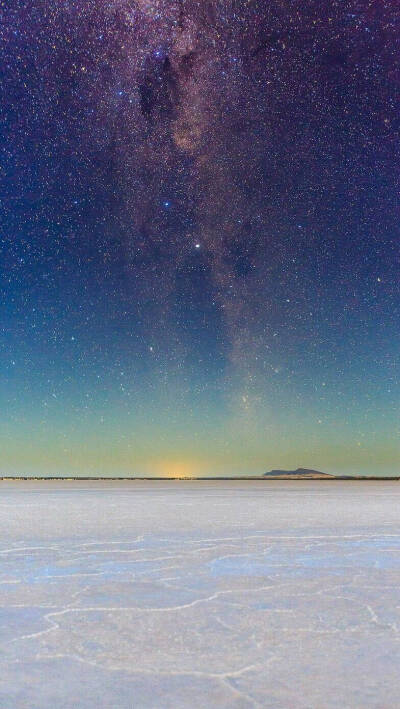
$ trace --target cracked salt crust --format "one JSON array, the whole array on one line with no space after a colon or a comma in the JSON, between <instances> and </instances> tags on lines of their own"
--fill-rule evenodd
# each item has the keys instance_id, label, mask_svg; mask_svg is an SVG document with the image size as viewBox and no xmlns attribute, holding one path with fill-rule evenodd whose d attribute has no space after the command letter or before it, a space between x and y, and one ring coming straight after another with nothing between
<instances>
[{"instance_id":1,"label":"cracked salt crust","mask_svg":"<svg viewBox=\"0 0 400 709\"><path fill-rule=\"evenodd\" d=\"M256 482L184 482L176 484L143 481L132 483L3 482L0 518L0 706L4 709L31 707L37 709L111 707L116 709L213 707L291 709L371 708L390 709L400 706L399 653L400 596L400 523L398 516L400 490L398 483L388 482L322 484L317 481L260 483Z\"/></svg>"}]
</instances>

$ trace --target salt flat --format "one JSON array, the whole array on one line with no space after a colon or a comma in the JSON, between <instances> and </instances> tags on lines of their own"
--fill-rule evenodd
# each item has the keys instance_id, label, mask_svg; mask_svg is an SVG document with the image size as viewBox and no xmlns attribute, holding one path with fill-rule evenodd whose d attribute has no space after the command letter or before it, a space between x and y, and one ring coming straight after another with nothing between
<instances>
[{"instance_id":1,"label":"salt flat","mask_svg":"<svg viewBox=\"0 0 400 709\"><path fill-rule=\"evenodd\" d=\"M241 481L23 482L0 482L0 706L4 709L192 708L355 709L393 709L400 706L400 482L284 481Z\"/></svg>"}]
</instances>

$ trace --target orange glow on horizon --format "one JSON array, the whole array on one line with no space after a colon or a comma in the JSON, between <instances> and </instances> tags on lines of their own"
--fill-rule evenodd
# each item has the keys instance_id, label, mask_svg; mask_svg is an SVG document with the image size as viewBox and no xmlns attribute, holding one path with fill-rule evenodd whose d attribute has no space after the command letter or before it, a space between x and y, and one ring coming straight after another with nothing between
<instances>
[{"instance_id":1,"label":"orange glow on horizon","mask_svg":"<svg viewBox=\"0 0 400 709\"><path fill-rule=\"evenodd\" d=\"M191 477L199 474L199 466L192 461L172 461L164 460L156 463L152 466L156 474L167 478L170 477Z\"/></svg>"}]
</instances>

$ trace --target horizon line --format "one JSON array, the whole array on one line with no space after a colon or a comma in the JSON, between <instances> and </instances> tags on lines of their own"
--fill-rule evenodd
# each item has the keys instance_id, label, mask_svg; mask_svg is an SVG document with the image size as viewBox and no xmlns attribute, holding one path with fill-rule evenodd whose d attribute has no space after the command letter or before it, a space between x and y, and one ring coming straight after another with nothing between
<instances>
[{"instance_id":1,"label":"horizon line","mask_svg":"<svg viewBox=\"0 0 400 709\"><path fill-rule=\"evenodd\" d=\"M262 474L257 475L239 476L74 476L68 475L52 476L48 475L44 476L32 475L28 476L24 475L0 476L0 481L11 480L57 480L64 481L68 480L75 481L133 481L137 480L142 481L162 481L175 480L199 481L204 480L208 481L223 480L260 480L264 481L281 479L286 480L324 480L328 481L337 480L400 480L400 475L387 476L365 475L337 475L331 474L318 476L294 475L279 475L273 476Z\"/></svg>"}]
</instances>

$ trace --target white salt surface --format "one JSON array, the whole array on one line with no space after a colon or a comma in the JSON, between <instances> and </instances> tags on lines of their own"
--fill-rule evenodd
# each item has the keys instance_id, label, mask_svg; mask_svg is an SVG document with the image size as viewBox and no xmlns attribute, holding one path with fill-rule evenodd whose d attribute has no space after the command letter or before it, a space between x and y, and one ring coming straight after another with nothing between
<instances>
[{"instance_id":1,"label":"white salt surface","mask_svg":"<svg viewBox=\"0 0 400 709\"><path fill-rule=\"evenodd\" d=\"M400 707L400 482L281 481L23 482L0 482L0 708L5 709L251 708L276 709L394 709Z\"/></svg>"}]
</instances>

